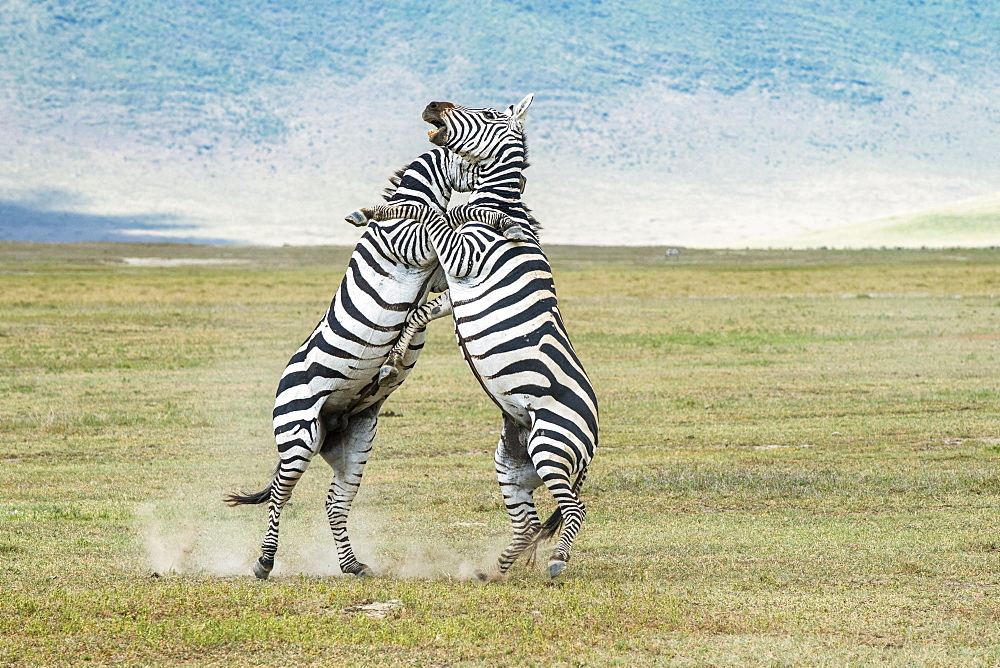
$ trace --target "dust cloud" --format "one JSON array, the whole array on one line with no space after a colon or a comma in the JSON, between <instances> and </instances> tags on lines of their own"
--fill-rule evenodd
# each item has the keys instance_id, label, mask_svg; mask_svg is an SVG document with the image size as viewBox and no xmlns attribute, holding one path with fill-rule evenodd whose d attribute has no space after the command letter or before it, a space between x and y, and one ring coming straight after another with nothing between
<instances>
[{"instance_id":1,"label":"dust cloud","mask_svg":"<svg viewBox=\"0 0 1000 668\"><path fill-rule=\"evenodd\" d=\"M228 508L221 501L221 496L188 491L173 498L143 504L137 511L137 533L142 543L146 567L160 576L174 574L228 577L249 575L267 524L266 505ZM358 559L371 566L376 575L413 579L451 580L466 581L488 571L509 539L505 517L491 521L488 533L485 523L451 523L438 526L426 524L424 534L399 529L399 517L357 504L348 520L352 546ZM341 572L332 535L326 519L322 498L303 494L299 503L294 497L282 513L279 549L272 577L301 575L314 576L341 576Z\"/></svg>"}]
</instances>

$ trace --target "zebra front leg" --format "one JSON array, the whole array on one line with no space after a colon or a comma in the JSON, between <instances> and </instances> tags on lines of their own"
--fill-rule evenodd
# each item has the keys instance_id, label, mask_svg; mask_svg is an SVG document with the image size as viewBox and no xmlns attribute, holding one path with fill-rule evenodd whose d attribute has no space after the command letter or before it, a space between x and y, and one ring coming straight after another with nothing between
<instances>
[{"instance_id":1,"label":"zebra front leg","mask_svg":"<svg viewBox=\"0 0 1000 668\"><path fill-rule=\"evenodd\" d=\"M527 452L526 445L527 430L504 415L504 428L494 456L497 479L512 526L513 534L511 541L498 558L496 568L500 577L504 576L510 567L532 544L541 527L538 517L533 496L534 490L542 483Z\"/></svg>"},{"instance_id":2,"label":"zebra front leg","mask_svg":"<svg viewBox=\"0 0 1000 668\"><path fill-rule=\"evenodd\" d=\"M492 209L468 204L453 207L446 216L454 229L469 221L476 221L492 226L502 234L506 239L516 241L526 241L531 238L525 231L520 222L504 213Z\"/></svg>"},{"instance_id":3,"label":"zebra front leg","mask_svg":"<svg viewBox=\"0 0 1000 668\"><path fill-rule=\"evenodd\" d=\"M345 217L345 221L356 227L365 227L370 222L371 218L370 216L365 214L363 209L351 213Z\"/></svg>"},{"instance_id":4,"label":"zebra front leg","mask_svg":"<svg viewBox=\"0 0 1000 668\"><path fill-rule=\"evenodd\" d=\"M515 220L508 217L509 225L502 228L502 235L507 239L513 241L527 241L531 239L522 226Z\"/></svg>"},{"instance_id":5,"label":"zebra front leg","mask_svg":"<svg viewBox=\"0 0 1000 668\"><path fill-rule=\"evenodd\" d=\"M364 207L346 216L344 220L357 227L363 227L371 221L382 221L400 219L411 219L426 223L431 218L439 218L442 214L425 206L413 204L389 204L387 205L378 205L371 207Z\"/></svg>"},{"instance_id":6,"label":"zebra front leg","mask_svg":"<svg viewBox=\"0 0 1000 668\"><path fill-rule=\"evenodd\" d=\"M334 471L326 502L326 511L336 546L340 567L343 573L364 576L373 574L370 567L356 559L349 539L347 525L349 512L360 485L376 433L378 414L382 401L349 418L346 427L343 431L328 435L320 454Z\"/></svg>"},{"instance_id":7,"label":"zebra front leg","mask_svg":"<svg viewBox=\"0 0 1000 668\"><path fill-rule=\"evenodd\" d=\"M431 321L451 314L453 311L449 293L445 292L436 298L423 304L408 316L400 336L385 362L380 369L378 380L380 386L388 385L395 381L401 370L403 357L408 349L414 335L423 328Z\"/></svg>"}]
</instances>

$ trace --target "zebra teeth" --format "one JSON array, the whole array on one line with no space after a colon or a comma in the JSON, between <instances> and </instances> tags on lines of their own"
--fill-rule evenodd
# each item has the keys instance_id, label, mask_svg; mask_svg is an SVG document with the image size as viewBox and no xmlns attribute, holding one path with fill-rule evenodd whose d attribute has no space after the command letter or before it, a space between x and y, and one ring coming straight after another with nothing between
<instances>
[{"instance_id":1,"label":"zebra teeth","mask_svg":"<svg viewBox=\"0 0 1000 668\"><path fill-rule=\"evenodd\" d=\"M436 129L428 131L428 137L430 142L438 146L445 146L448 139L448 131L446 127L442 126Z\"/></svg>"},{"instance_id":2,"label":"zebra teeth","mask_svg":"<svg viewBox=\"0 0 1000 668\"><path fill-rule=\"evenodd\" d=\"M448 139L448 133L447 128L444 122L437 118L425 118L424 120L434 126L434 129L427 132L430 142L438 146L445 146Z\"/></svg>"}]
</instances>

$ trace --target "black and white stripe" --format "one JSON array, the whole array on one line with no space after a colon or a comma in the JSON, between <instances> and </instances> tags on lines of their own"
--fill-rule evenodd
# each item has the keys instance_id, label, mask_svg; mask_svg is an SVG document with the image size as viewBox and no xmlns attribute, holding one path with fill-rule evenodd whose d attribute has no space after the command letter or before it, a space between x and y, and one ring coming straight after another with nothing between
<instances>
[{"instance_id":1,"label":"black and white stripe","mask_svg":"<svg viewBox=\"0 0 1000 668\"><path fill-rule=\"evenodd\" d=\"M278 385L272 421L280 461L269 486L257 494L229 494L225 500L229 505L269 503L269 521L254 574L265 579L273 568L278 542L279 517L295 486L317 452L334 471L325 506L343 572L364 575L371 569L356 559L347 534L347 517L361 480L375 436L379 410L386 397L401 384L414 364L423 344L423 332L418 333L403 355L398 376L379 384L379 369L399 335L408 314L426 301L429 292L446 289L426 228L415 220L389 220L367 226L351 257L344 278L324 317L288 362ZM446 209L452 190L470 190L475 166L442 146L429 150L396 175L387 194L388 206L419 205L414 215L423 216L435 211L435 220Z\"/></svg>"},{"instance_id":2,"label":"black and white stripe","mask_svg":"<svg viewBox=\"0 0 1000 668\"><path fill-rule=\"evenodd\" d=\"M558 306L549 262L537 242L537 225L520 199L526 158L522 125L531 96L504 113L440 103L436 115L446 135L443 143L467 159L478 160L478 179L468 204L454 209L444 217L428 216L427 228L447 278L458 342L475 377L504 414L504 427L495 457L497 475L514 530L513 540L500 556L496 567L502 575L526 549L533 553L538 541L562 530L548 563L552 578L565 569L571 547L586 512L577 494L598 442L598 404L593 388L570 342ZM523 241L511 241L481 222L469 222L457 232L454 227L469 220L489 220L484 211L512 218L528 231ZM543 483L558 503L557 511L543 529L536 512L532 492ZM474 151L459 151L458 143L466 132L481 138Z\"/></svg>"}]
</instances>

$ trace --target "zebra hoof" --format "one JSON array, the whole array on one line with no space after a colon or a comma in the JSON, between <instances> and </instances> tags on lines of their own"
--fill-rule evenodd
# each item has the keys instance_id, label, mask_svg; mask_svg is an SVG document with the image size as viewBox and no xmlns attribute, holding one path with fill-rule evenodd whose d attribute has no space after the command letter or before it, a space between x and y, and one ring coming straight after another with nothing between
<instances>
[{"instance_id":1,"label":"zebra hoof","mask_svg":"<svg viewBox=\"0 0 1000 668\"><path fill-rule=\"evenodd\" d=\"M381 367L379 372L378 381L377 380L379 386L384 386L394 381L399 376L399 370L394 366L387 364Z\"/></svg>"},{"instance_id":2,"label":"zebra hoof","mask_svg":"<svg viewBox=\"0 0 1000 668\"><path fill-rule=\"evenodd\" d=\"M505 239L515 241L528 241L528 236L520 226L514 226L506 229L503 235Z\"/></svg>"},{"instance_id":3,"label":"zebra hoof","mask_svg":"<svg viewBox=\"0 0 1000 668\"><path fill-rule=\"evenodd\" d=\"M367 225L369 221L367 217L360 211L356 211L345 217L345 221L357 227L363 227Z\"/></svg>"},{"instance_id":4,"label":"zebra hoof","mask_svg":"<svg viewBox=\"0 0 1000 668\"><path fill-rule=\"evenodd\" d=\"M507 571L502 571L498 568L494 566L485 570L480 569L475 571L473 575L473 579L481 583L494 583L505 582L508 577Z\"/></svg>"},{"instance_id":5,"label":"zebra hoof","mask_svg":"<svg viewBox=\"0 0 1000 668\"><path fill-rule=\"evenodd\" d=\"M360 569L355 574L358 578L370 577L374 576L374 571L368 566L362 564Z\"/></svg>"},{"instance_id":6,"label":"zebra hoof","mask_svg":"<svg viewBox=\"0 0 1000 668\"><path fill-rule=\"evenodd\" d=\"M253 573L258 579L263 580L268 579L269 574L273 568L266 567L258 560L254 562L252 569Z\"/></svg>"},{"instance_id":7,"label":"zebra hoof","mask_svg":"<svg viewBox=\"0 0 1000 668\"><path fill-rule=\"evenodd\" d=\"M556 560L554 561L550 561L548 567L550 578L554 579L555 578L564 571L568 564L564 561Z\"/></svg>"}]
</instances>

